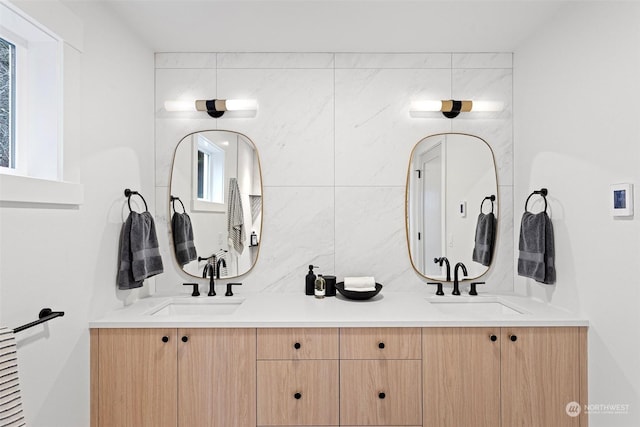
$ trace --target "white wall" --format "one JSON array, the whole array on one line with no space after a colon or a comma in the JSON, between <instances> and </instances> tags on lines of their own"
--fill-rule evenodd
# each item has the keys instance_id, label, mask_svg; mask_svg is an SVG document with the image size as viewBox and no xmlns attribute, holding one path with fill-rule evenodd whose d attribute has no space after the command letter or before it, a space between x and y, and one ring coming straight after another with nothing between
<instances>
[{"instance_id":1,"label":"white wall","mask_svg":"<svg viewBox=\"0 0 640 427\"><path fill-rule=\"evenodd\" d=\"M536 296L574 311L581 310L590 321L589 340L589 400L591 404L630 404L629 413L616 415L592 413L589 420L592 427L640 426L640 289L640 226L639 215L629 219L612 219L609 209L612 197L609 190L609 184L628 182L635 184L637 194L640 188L640 71L640 5L636 3L590 2L571 5L518 48L514 55L515 142L515 210L517 224L527 196L531 190L547 187L555 235L557 282L555 286L547 286L517 277L515 284L516 291Z\"/></svg>"},{"instance_id":2,"label":"white wall","mask_svg":"<svg viewBox=\"0 0 640 427\"><path fill-rule=\"evenodd\" d=\"M18 341L23 400L28 425L36 427L85 427L89 425L89 340L88 321L138 295L139 291L116 292L116 259L119 235L127 210L123 191L125 187L141 190L152 212L155 205L154 170L148 166L154 155L153 134L153 54L106 8L98 3L68 2L68 6L84 25L84 45L82 53L68 44L65 48L65 142L76 150L64 158L73 158L80 166L78 171L64 172L67 179L78 179L85 186L84 204L74 210L55 206L11 204L0 206L0 323L12 327L34 320L42 307L65 311L65 316L19 334ZM68 16L57 16L51 2L25 2L29 11L42 11L41 18L64 21Z\"/></svg>"},{"instance_id":3,"label":"white wall","mask_svg":"<svg viewBox=\"0 0 640 427\"><path fill-rule=\"evenodd\" d=\"M318 265L320 273L336 275L339 279L349 275L374 275L390 292L424 288L424 280L411 269L405 234L405 183L410 154L414 145L427 135L448 131L474 133L489 142L497 158L501 222L496 266L485 277L489 289L513 290L512 237L512 59L510 54L323 54L163 53L156 56L156 172L158 227L164 260L172 260L166 225L169 172L174 148L183 136L192 131L216 128L242 132L254 141L261 159L264 190L264 220L259 259L253 271L240 279L245 286L238 291L302 292L308 264ZM187 118L163 112L164 100L196 98L257 98L259 108L256 118ZM409 117L409 104L414 99L479 99L503 101L507 108L497 117L489 119L463 115L454 120L443 118L426 119ZM157 291L164 293L188 292L181 284L193 280L182 273L173 261L167 263L173 267L157 278Z\"/></svg>"}]
</instances>

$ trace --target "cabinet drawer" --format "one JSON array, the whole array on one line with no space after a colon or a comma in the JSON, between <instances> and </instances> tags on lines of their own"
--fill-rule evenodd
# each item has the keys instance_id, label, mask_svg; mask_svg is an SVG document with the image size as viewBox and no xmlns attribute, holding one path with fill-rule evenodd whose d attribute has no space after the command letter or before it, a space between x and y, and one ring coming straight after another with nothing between
<instances>
[{"instance_id":1,"label":"cabinet drawer","mask_svg":"<svg viewBox=\"0 0 640 427\"><path fill-rule=\"evenodd\" d=\"M421 334L419 328L348 328L340 330L340 355L341 359L421 359Z\"/></svg>"},{"instance_id":2,"label":"cabinet drawer","mask_svg":"<svg viewBox=\"0 0 640 427\"><path fill-rule=\"evenodd\" d=\"M421 360L345 360L341 362L340 375L340 425L375 425L402 426L420 425L422 421L421 364Z\"/></svg>"},{"instance_id":3,"label":"cabinet drawer","mask_svg":"<svg viewBox=\"0 0 640 427\"><path fill-rule=\"evenodd\" d=\"M307 426L320 425L338 425L339 392L339 360L307 360L305 361L257 361L257 423L261 426L268 426L303 425Z\"/></svg>"},{"instance_id":4,"label":"cabinet drawer","mask_svg":"<svg viewBox=\"0 0 640 427\"><path fill-rule=\"evenodd\" d=\"M257 358L260 360L285 360L308 359L338 359L339 353L338 349L339 341L338 329L332 328L280 328L278 329L258 329L257 334Z\"/></svg>"}]
</instances>

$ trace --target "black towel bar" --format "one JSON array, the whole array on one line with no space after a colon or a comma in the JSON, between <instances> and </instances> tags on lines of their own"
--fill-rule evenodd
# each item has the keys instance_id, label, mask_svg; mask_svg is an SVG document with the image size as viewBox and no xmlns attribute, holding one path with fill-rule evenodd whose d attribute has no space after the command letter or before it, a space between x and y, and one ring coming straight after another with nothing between
<instances>
[{"instance_id":1,"label":"black towel bar","mask_svg":"<svg viewBox=\"0 0 640 427\"><path fill-rule=\"evenodd\" d=\"M128 206L131 213L133 211L131 207L130 200L132 195L137 195L141 198L144 203L145 207L145 212L148 211L148 207L146 201L142 195L137 191L127 189L124 190L124 194L128 199Z\"/></svg>"},{"instance_id":2,"label":"black towel bar","mask_svg":"<svg viewBox=\"0 0 640 427\"><path fill-rule=\"evenodd\" d=\"M545 206L544 211L545 213L547 210L547 205L548 207L546 196L548 195L548 191L546 188L542 188L539 190L533 191L528 197L525 202L525 212L527 212L527 206L530 199L533 195L541 195L544 201Z\"/></svg>"},{"instance_id":3,"label":"black towel bar","mask_svg":"<svg viewBox=\"0 0 640 427\"><path fill-rule=\"evenodd\" d=\"M29 323L18 327L14 329L14 333L20 332L26 329L30 328L39 324L44 323L57 317L62 317L65 313L61 311L54 312L49 308L43 308L39 313L39 319L35 321Z\"/></svg>"}]
</instances>

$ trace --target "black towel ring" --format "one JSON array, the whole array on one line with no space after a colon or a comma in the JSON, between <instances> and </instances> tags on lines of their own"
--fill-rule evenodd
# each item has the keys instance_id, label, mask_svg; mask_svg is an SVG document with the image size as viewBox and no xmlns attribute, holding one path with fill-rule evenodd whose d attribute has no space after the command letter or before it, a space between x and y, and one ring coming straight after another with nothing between
<instances>
[{"instance_id":1,"label":"black towel ring","mask_svg":"<svg viewBox=\"0 0 640 427\"><path fill-rule=\"evenodd\" d=\"M546 197L548 194L548 190L545 188L540 189L542 190L537 190L532 192L528 197L525 202L525 212L528 212L527 207L529 201L532 196L537 194L542 196L545 205L544 210L545 214L546 213L548 204L547 205L547 201Z\"/></svg>"},{"instance_id":2,"label":"black towel ring","mask_svg":"<svg viewBox=\"0 0 640 427\"><path fill-rule=\"evenodd\" d=\"M186 213L186 211L185 207L183 203L179 197L173 196L171 194L170 198L172 205L173 210L177 213L176 209L175 208L175 202L176 200L179 201L182 207L183 211L183 213Z\"/></svg>"},{"instance_id":3,"label":"black towel ring","mask_svg":"<svg viewBox=\"0 0 640 427\"><path fill-rule=\"evenodd\" d=\"M496 198L496 196L495 195L492 195L485 197L481 203L480 212L481 213L483 213L483 205L486 200L490 200L491 202L491 213L494 213L494 202Z\"/></svg>"},{"instance_id":4,"label":"black towel ring","mask_svg":"<svg viewBox=\"0 0 640 427\"><path fill-rule=\"evenodd\" d=\"M148 211L148 207L146 201L142 195L138 192L133 190L127 189L124 190L124 194L128 199L128 205L130 212L133 212L130 202L131 196L133 195L137 195L141 198L144 203L145 207L145 212Z\"/></svg>"}]
</instances>

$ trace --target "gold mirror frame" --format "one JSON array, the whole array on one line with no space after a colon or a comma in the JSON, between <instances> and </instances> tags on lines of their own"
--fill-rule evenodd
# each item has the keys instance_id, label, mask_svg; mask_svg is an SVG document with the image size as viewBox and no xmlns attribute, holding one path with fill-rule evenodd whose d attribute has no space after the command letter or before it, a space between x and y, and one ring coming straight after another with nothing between
<instances>
[{"instance_id":1,"label":"gold mirror frame","mask_svg":"<svg viewBox=\"0 0 640 427\"><path fill-rule=\"evenodd\" d=\"M220 278L221 280L232 279L243 276L251 272L255 266L259 258L264 234L264 183L260 155L257 147L253 140L243 133L232 130L222 129L206 129L192 132L185 135L180 139L173 152L173 156L171 164L171 169L169 177L167 207L167 223L171 245L172 259L176 267L185 274L191 277L202 279L202 275L195 275L185 271L183 267L178 261L175 252L172 224L172 206L171 191L177 151L184 140L196 134L208 132L226 132L238 135L246 140L254 149L256 156L258 173L260 177L260 194L262 199L262 203L260 213L260 234L255 257L249 269L235 276L225 276ZM250 242L250 236L247 232L247 238Z\"/></svg>"},{"instance_id":2,"label":"gold mirror frame","mask_svg":"<svg viewBox=\"0 0 640 427\"><path fill-rule=\"evenodd\" d=\"M489 271L495 260L496 249L499 236L499 228L498 224L500 219L500 204L498 192L499 188L495 155L491 147L486 140L476 135L459 132L441 132L443 133L432 134L420 139L413 147L409 159L405 187L405 233L409 258L413 269L418 274L425 279L440 282L446 282L446 277L434 277L428 276L418 268L415 263L411 248L410 227L410 206L409 202L411 175L413 171L412 166L416 150L424 140L433 137L452 135L466 136L474 138L484 143L488 149L491 156L491 160L493 165L492 169L495 177L495 192L496 200L495 200L497 216L494 239L493 256L490 265L486 267L485 271L477 275L473 276L464 277L464 280L474 280L480 278ZM451 270L451 281L453 281L454 266L459 260L450 260ZM476 239L474 234L471 239Z\"/></svg>"}]
</instances>

